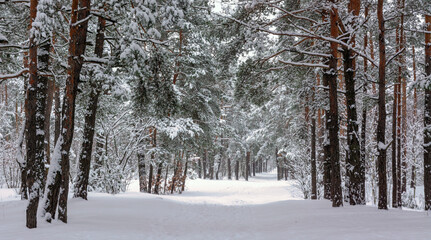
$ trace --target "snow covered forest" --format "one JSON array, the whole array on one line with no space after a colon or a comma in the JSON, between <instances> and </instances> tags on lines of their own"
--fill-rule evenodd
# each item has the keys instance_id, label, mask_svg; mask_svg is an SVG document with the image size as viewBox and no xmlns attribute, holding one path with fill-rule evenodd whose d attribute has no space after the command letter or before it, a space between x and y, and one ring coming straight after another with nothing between
<instances>
[{"instance_id":1,"label":"snow covered forest","mask_svg":"<svg viewBox=\"0 0 431 240\"><path fill-rule=\"evenodd\" d=\"M201 239L284 239L289 235L293 239L430 239L431 232L431 117L431 0L74 0L0 0L0 210L0 239L40 239L64 232L67 239ZM199 229L175 226L183 217L195 226L207 223L219 229L213 236L209 226ZM142 227L155 228L147 236L139 231ZM115 221L130 222L130 225L115 225ZM25 228L38 228L35 236ZM290 233L289 224L298 224ZM326 220L334 224L325 229Z\"/></svg>"}]
</instances>

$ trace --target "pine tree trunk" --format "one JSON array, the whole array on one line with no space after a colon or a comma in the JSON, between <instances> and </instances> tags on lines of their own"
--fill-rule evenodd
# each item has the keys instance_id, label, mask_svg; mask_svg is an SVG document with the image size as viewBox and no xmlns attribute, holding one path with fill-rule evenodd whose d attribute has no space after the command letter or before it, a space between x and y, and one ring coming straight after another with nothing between
<instances>
[{"instance_id":1,"label":"pine tree trunk","mask_svg":"<svg viewBox=\"0 0 431 240\"><path fill-rule=\"evenodd\" d=\"M48 62L44 60L49 57L49 45L44 43L38 57L38 46L34 34L30 33L29 58L30 59L29 70L30 77L29 82L29 87L27 91L27 97L25 106L26 120L26 136L27 162L26 166L27 170L26 183L29 193L29 199L26 211L26 226L29 228L37 228L37 211L39 203L39 199L42 194L42 190L44 185L44 166L45 162L44 133L44 113L46 101L47 85L47 77L41 75L38 71L46 70ZM36 17L38 0L30 0L30 22L32 23ZM44 54L45 47L48 46L48 52ZM37 67L40 60L40 68Z\"/></svg>"},{"instance_id":2,"label":"pine tree trunk","mask_svg":"<svg viewBox=\"0 0 431 240\"><path fill-rule=\"evenodd\" d=\"M329 131L330 122L329 121L329 115L327 110L325 113L325 127L323 145L323 172L324 194L324 198L330 200L328 199L332 199L331 194L331 159L330 154L331 154L330 150ZM323 74L323 79L322 77L324 87L329 87L329 84L328 79L330 78L329 73L325 71Z\"/></svg>"},{"instance_id":3,"label":"pine tree trunk","mask_svg":"<svg viewBox=\"0 0 431 240\"><path fill-rule=\"evenodd\" d=\"M330 67L328 75L329 90L330 102L330 108L328 113L329 121L329 135L330 147L331 169L331 187L332 207L338 207L343 205L343 200L341 184L340 162L339 155L339 123L338 119L337 74L337 66L338 44L334 42L331 42L331 56L329 59L329 67ZM338 37L338 28L337 24L338 20L338 11L334 4L330 12L331 33L331 37L335 39ZM331 1L335 4L335 0Z\"/></svg>"},{"instance_id":4,"label":"pine tree trunk","mask_svg":"<svg viewBox=\"0 0 431 240\"><path fill-rule=\"evenodd\" d=\"M344 73L346 94L347 116L347 141L348 149L346 165L346 172L348 184L350 205L365 204L365 195L362 195L365 184L365 169L363 164L362 164L360 155L359 130L357 115L355 83L356 83L355 75L356 67L353 51L347 47L343 47L343 51ZM354 18L359 16L360 6L360 0L350 0L348 10L354 17L347 23L351 28L355 28L357 24L357 20ZM351 45L355 46L355 35L349 34Z\"/></svg>"},{"instance_id":5,"label":"pine tree trunk","mask_svg":"<svg viewBox=\"0 0 431 240\"><path fill-rule=\"evenodd\" d=\"M238 180L239 180L239 160L236 160L235 169L235 179Z\"/></svg>"},{"instance_id":6,"label":"pine tree trunk","mask_svg":"<svg viewBox=\"0 0 431 240\"><path fill-rule=\"evenodd\" d=\"M214 157L210 157L212 158L209 158L209 177L212 181L214 178Z\"/></svg>"},{"instance_id":7,"label":"pine tree trunk","mask_svg":"<svg viewBox=\"0 0 431 240\"><path fill-rule=\"evenodd\" d=\"M316 119L313 113L313 116L311 120L311 189L311 199L317 199L317 175L316 156Z\"/></svg>"},{"instance_id":8,"label":"pine tree trunk","mask_svg":"<svg viewBox=\"0 0 431 240\"><path fill-rule=\"evenodd\" d=\"M153 192L152 187L153 189L153 184L155 185L154 192L154 193L158 193L157 186L157 179L154 181L156 181L154 184L153 181L153 176L155 160L156 156L154 152L152 153L151 154L151 159L149 176L148 185L148 192L151 193ZM151 143L153 148L156 148L157 146L157 129L155 128L151 128L150 130L150 134L151 138L150 143ZM158 177L156 174L156 178Z\"/></svg>"},{"instance_id":9,"label":"pine tree trunk","mask_svg":"<svg viewBox=\"0 0 431 240\"><path fill-rule=\"evenodd\" d=\"M232 176L231 165L231 160L232 159L228 158L228 179L231 180L232 180Z\"/></svg>"},{"instance_id":10,"label":"pine tree trunk","mask_svg":"<svg viewBox=\"0 0 431 240\"><path fill-rule=\"evenodd\" d=\"M202 178L202 161L203 160L199 159L198 164L198 177L201 178Z\"/></svg>"},{"instance_id":11,"label":"pine tree trunk","mask_svg":"<svg viewBox=\"0 0 431 240\"><path fill-rule=\"evenodd\" d=\"M83 61L83 57L86 46L88 20L86 20L90 12L90 0L72 0L72 10L70 30L70 35L67 77L66 85L61 116L62 121L61 125L62 129L56 145L47 180L48 184L47 189L47 197L45 201L45 211L50 210L55 213L55 204L59 193L58 210L58 219L67 224L67 207L69 187L69 170L70 166L69 159L69 152L72 142L74 130L75 104ZM59 177L60 179L60 188L57 187ZM58 170L59 166L61 171ZM80 24L74 24L78 22Z\"/></svg>"},{"instance_id":12,"label":"pine tree trunk","mask_svg":"<svg viewBox=\"0 0 431 240\"><path fill-rule=\"evenodd\" d=\"M246 154L246 167L245 180L248 181L248 179L250 171L250 154L249 150Z\"/></svg>"},{"instance_id":13,"label":"pine tree trunk","mask_svg":"<svg viewBox=\"0 0 431 240\"><path fill-rule=\"evenodd\" d=\"M152 193L153 177L153 165L154 164L150 163L149 175L148 182L148 193Z\"/></svg>"},{"instance_id":14,"label":"pine tree trunk","mask_svg":"<svg viewBox=\"0 0 431 240\"><path fill-rule=\"evenodd\" d=\"M392 140L393 138L392 145L392 207L397 209L398 205L398 189L397 182L398 184L397 169L397 155L396 157L397 147L397 117L398 89L399 84L395 82L394 87L394 96L392 114Z\"/></svg>"},{"instance_id":15,"label":"pine tree trunk","mask_svg":"<svg viewBox=\"0 0 431 240\"><path fill-rule=\"evenodd\" d=\"M377 11L379 30L379 53L380 57L379 64L379 75L378 106L379 114L377 126L377 136L378 158L377 162L378 180L379 191L378 206L379 209L387 209L387 186L386 163L386 143L385 139L386 123L386 108L385 104L386 76L386 58L385 35L385 20L383 14L383 8L384 0L378 0Z\"/></svg>"},{"instance_id":16,"label":"pine tree trunk","mask_svg":"<svg viewBox=\"0 0 431 240\"><path fill-rule=\"evenodd\" d=\"M425 96L424 119L424 181L424 186L425 206L425 210L431 210L431 88L428 86L425 90ZM425 74L427 77L431 77L431 33L425 33ZM431 32L431 15L425 15L425 21L427 25L426 31Z\"/></svg>"},{"instance_id":17,"label":"pine tree trunk","mask_svg":"<svg viewBox=\"0 0 431 240\"><path fill-rule=\"evenodd\" d=\"M417 161L416 154L417 156L416 149L416 143L417 129L416 125L417 121L417 90L415 87L413 97L414 97L413 110L413 121L414 129L412 143L412 154L413 160L411 176L411 188L414 189L414 196L415 198L416 184L416 167ZM412 49L413 70L414 83L415 82L417 81L416 68L415 47L413 44Z\"/></svg>"},{"instance_id":18,"label":"pine tree trunk","mask_svg":"<svg viewBox=\"0 0 431 240\"><path fill-rule=\"evenodd\" d=\"M207 149L204 150L203 161L203 178L206 179L207 177L207 170L206 172L207 166Z\"/></svg>"},{"instance_id":19,"label":"pine tree trunk","mask_svg":"<svg viewBox=\"0 0 431 240\"><path fill-rule=\"evenodd\" d=\"M139 180L140 192L147 192L147 185L145 161L145 156L143 150L140 150L137 157L138 157L138 168Z\"/></svg>"},{"instance_id":20,"label":"pine tree trunk","mask_svg":"<svg viewBox=\"0 0 431 240\"><path fill-rule=\"evenodd\" d=\"M92 154L97 110L98 106L98 102L100 94L100 85L90 79L90 93L88 106L86 110L83 138L84 138L81 149L81 153L79 158L77 178L76 182L75 189L74 197L79 197L87 200L87 192ZM98 28L96 37L95 50L95 55L99 58L103 58L104 34L106 22L102 17L99 17L98 22Z\"/></svg>"},{"instance_id":21,"label":"pine tree trunk","mask_svg":"<svg viewBox=\"0 0 431 240\"><path fill-rule=\"evenodd\" d=\"M157 194L159 194L160 187L161 181L162 170L163 166L162 162L160 162L158 166L156 178L154 193Z\"/></svg>"}]
</instances>

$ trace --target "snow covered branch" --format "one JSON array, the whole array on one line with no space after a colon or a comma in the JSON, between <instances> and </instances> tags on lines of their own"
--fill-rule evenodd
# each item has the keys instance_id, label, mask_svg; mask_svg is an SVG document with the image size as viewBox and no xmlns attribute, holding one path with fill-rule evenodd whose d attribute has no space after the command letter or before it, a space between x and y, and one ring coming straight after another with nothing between
<instances>
[{"instance_id":1,"label":"snow covered branch","mask_svg":"<svg viewBox=\"0 0 431 240\"><path fill-rule=\"evenodd\" d=\"M309 67L325 68L329 68L329 65L327 65L320 63L315 64L315 63L296 62L286 61L279 60L279 62L288 65L296 66Z\"/></svg>"},{"instance_id":2,"label":"snow covered branch","mask_svg":"<svg viewBox=\"0 0 431 240\"><path fill-rule=\"evenodd\" d=\"M30 69L26 68L16 73L10 74L0 75L0 84L1 84L8 79L19 77L28 72L29 70Z\"/></svg>"}]
</instances>

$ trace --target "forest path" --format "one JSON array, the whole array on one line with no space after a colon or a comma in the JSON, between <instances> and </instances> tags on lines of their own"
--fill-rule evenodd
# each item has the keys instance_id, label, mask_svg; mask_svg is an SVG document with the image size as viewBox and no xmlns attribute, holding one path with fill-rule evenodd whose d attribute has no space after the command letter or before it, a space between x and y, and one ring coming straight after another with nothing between
<instances>
[{"instance_id":1,"label":"forest path","mask_svg":"<svg viewBox=\"0 0 431 240\"><path fill-rule=\"evenodd\" d=\"M69 206L69 223L65 224L55 221L49 225L40 218L38 229L29 230L24 227L26 201L18 201L0 202L0 240L78 239L100 240L185 239L223 239L332 239L408 239L423 240L431 238L431 217L424 212L401 211L397 210L381 211L373 207L363 206L332 208L330 202L325 200L316 201L306 200L299 200L302 196L293 181L276 181L274 174L261 174L249 181L221 180L187 180L188 191L175 195L150 195L136 192L134 182L130 187L131 191L123 194L114 195L91 193L88 201L71 199Z\"/></svg>"}]
</instances>

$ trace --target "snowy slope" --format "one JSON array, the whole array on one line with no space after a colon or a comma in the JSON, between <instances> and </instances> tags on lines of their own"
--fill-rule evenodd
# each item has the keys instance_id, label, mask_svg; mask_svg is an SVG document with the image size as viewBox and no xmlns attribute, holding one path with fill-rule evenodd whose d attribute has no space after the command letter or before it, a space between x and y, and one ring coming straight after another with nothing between
<instances>
[{"instance_id":1,"label":"snowy slope","mask_svg":"<svg viewBox=\"0 0 431 240\"><path fill-rule=\"evenodd\" d=\"M91 194L88 201L72 199L70 203L68 225L57 222L48 225L40 220L38 229L29 230L24 227L25 202L13 201L0 202L0 240L19 239L90 239L95 240L104 239L273 239L431 239L431 217L424 212L403 211L399 210L380 211L373 207L359 206L334 209L329 201L319 201L301 200L301 193L294 186L293 182L275 181L275 175L267 174L253 179L249 182L241 181L188 180L188 191L180 195L168 196L155 196L136 192L136 182L130 186L130 192L114 196L105 194Z\"/></svg>"}]
</instances>

